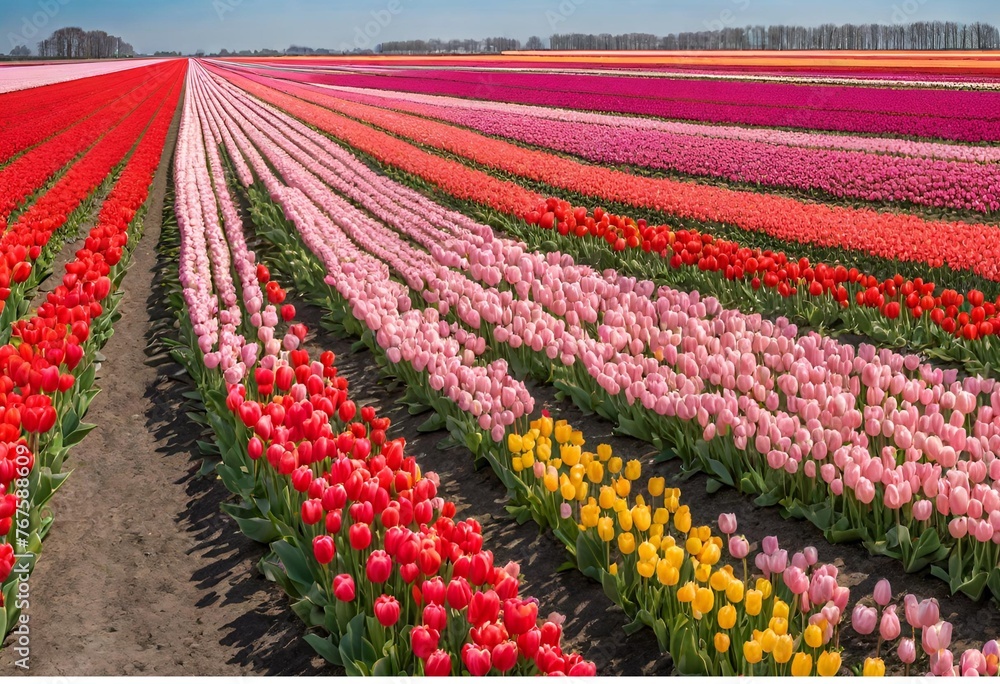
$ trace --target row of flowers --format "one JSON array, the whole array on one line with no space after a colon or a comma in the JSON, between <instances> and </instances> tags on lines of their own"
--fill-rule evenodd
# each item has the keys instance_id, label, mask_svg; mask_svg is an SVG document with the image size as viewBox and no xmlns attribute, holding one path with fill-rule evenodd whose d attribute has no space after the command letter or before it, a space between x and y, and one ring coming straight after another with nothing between
<instances>
[{"instance_id":1,"label":"row of flowers","mask_svg":"<svg viewBox=\"0 0 1000 684\"><path fill-rule=\"evenodd\" d=\"M374 126L433 149L441 150L495 170L552 187L637 207L670 213L680 219L731 225L787 241L822 247L840 247L883 258L969 271L991 280L1000 279L1000 234L992 225L931 221L913 215L884 213L804 202L788 198L630 174L617 170L589 165L537 150L531 150L455 127L392 111L348 102L292 82L226 73L238 85L381 160L405 158L408 172L434 164L433 155L370 127ZM440 186L462 199L491 198L499 189L465 189L488 174L464 175ZM485 203L506 212L515 195L511 194ZM366 126L342 115L366 122Z\"/></svg>"},{"instance_id":2,"label":"row of flowers","mask_svg":"<svg viewBox=\"0 0 1000 684\"><path fill-rule=\"evenodd\" d=\"M128 85L135 87L148 77L150 70L146 67L129 72L110 74L79 79L60 84L33 88L30 93L16 92L0 95L0 100L6 117L4 135L0 143L0 164L5 164L13 157L20 154L71 126L80 123L111 99L115 99L125 92Z\"/></svg>"},{"instance_id":3,"label":"row of flowers","mask_svg":"<svg viewBox=\"0 0 1000 684\"><path fill-rule=\"evenodd\" d=\"M54 234L79 217L78 210L85 210L87 202L115 168L127 157L185 68L183 63L175 61L164 76L173 77L158 82L158 87L137 104L133 104L130 112L83 155L36 201L17 217L0 238L0 312L0 330L9 329L10 324L25 314L30 297L24 296L37 285L43 274L35 262L50 263L58 246L57 241L49 242Z\"/></svg>"},{"instance_id":4,"label":"row of flowers","mask_svg":"<svg viewBox=\"0 0 1000 684\"><path fill-rule=\"evenodd\" d=\"M374 74L328 73L306 69L294 73L295 79L318 84L404 91L612 113L625 113L704 122L910 136L984 143L998 138L997 118L984 112L996 111L1000 93L923 89L815 86L699 80L671 80L615 76L484 73L480 71L434 70Z\"/></svg>"},{"instance_id":5,"label":"row of flowers","mask_svg":"<svg viewBox=\"0 0 1000 684\"><path fill-rule=\"evenodd\" d=\"M132 77L113 76L119 83L113 90L99 90L95 99L79 98L89 106L85 119L67 128L65 121L59 120L51 127L31 128L38 136L37 147L21 139L18 151L34 147L0 170L0 229L6 229L11 213L55 174L88 149L118 124L138 105L161 87L169 75L169 69L151 67L136 72ZM31 111L18 115L24 117L24 121L38 121Z\"/></svg>"},{"instance_id":6,"label":"row of flowers","mask_svg":"<svg viewBox=\"0 0 1000 684\"><path fill-rule=\"evenodd\" d=\"M838 585L836 568L817 565L815 551L807 550L792 559L769 538L756 562L763 575L755 579L728 566L715 568L726 545L739 562L750 554L747 540L734 537L726 544L707 527L693 528L689 510L679 505L678 492L666 489L662 477L648 482L649 504L631 486L642 477L639 462L622 463L605 444L594 453L583 452L583 435L544 416L524 434L509 432L506 445L513 452L502 461L492 461L503 479L518 478L532 493L521 500L567 544L586 573L602 581L611 597L629 610L638 624L649 624L673 654L681 672L833 674L841 668L840 652L832 645L850 593ZM344 316L385 278L377 271L368 271L369 285L339 285L355 268L342 269L342 264L359 264L365 255L341 239L326 245L333 248L330 280L346 298ZM924 626L942 636L927 647L935 672L944 673L952 654L944 655L950 638L942 634L948 627L932 616L936 603L925 603ZM337 223L359 240L370 234L371 225L345 211L337 213ZM388 234L372 235L365 249L403 259ZM281 251L302 286L314 285L288 243L281 241ZM421 374L402 369L389 348L385 355L412 387L435 388L434 375L421 382ZM372 189L369 177L345 177L343 185L368 194ZM239 111L257 126L262 124L249 113L257 104L243 97ZM268 226L283 219L268 214L255 201L254 212ZM885 672L885 662L875 657L863 666L867 673ZM283 149L290 154L306 149L306 135ZM725 517L719 524L724 533L735 533L735 518ZM294 214L297 226L308 237L315 228ZM900 635L888 617L884 631L890 641ZM400 188L387 188L403 201L414 199ZM386 197L374 195L368 208L373 211ZM380 337L388 324L384 315L377 322ZM252 451L279 460L261 445ZM858 619L859 630L867 634L866 619ZM903 663L912 663L908 650L903 646ZM248 411L247 423L253 423L258 411ZM420 211L415 229L419 230L426 211ZM273 134L271 139L281 146L283 139ZM267 233L280 235L280 225ZM323 220L314 213L310 221Z\"/></svg>"},{"instance_id":7,"label":"row of flowers","mask_svg":"<svg viewBox=\"0 0 1000 684\"><path fill-rule=\"evenodd\" d=\"M0 68L0 95L27 90L38 90L40 95L48 95L53 85L71 83L79 80L85 85L103 83L97 80L102 76L139 68L160 62L163 60L103 60L88 62L53 64L11 65Z\"/></svg>"},{"instance_id":8,"label":"row of flowers","mask_svg":"<svg viewBox=\"0 0 1000 684\"><path fill-rule=\"evenodd\" d=\"M992 146L925 142L905 139L842 135L775 129L713 125L648 118L605 114L573 110L485 101L393 91L331 86L330 91L375 99L366 100L369 105L391 100L484 112L517 113L528 117L556 121L686 136L693 136L812 149L852 151L952 161L989 163L1000 161L1000 150Z\"/></svg>"},{"instance_id":9,"label":"row of flowers","mask_svg":"<svg viewBox=\"0 0 1000 684\"><path fill-rule=\"evenodd\" d=\"M321 628L330 635L310 634L307 638L321 655L344 666L350 674L485 674L489 673L593 675L593 665L560 648L561 630L558 619L540 619L538 602L520 599L517 564L498 566L484 546L478 522L453 519L456 506L437 495L438 481L434 474L422 474L414 459L404 454L405 441L386 438L390 423L369 407L358 408L349 398L346 381L337 374L332 353L326 351L315 361L300 345L306 331L302 324L291 324L276 353L265 352L244 378L229 383L230 373L206 364L196 326L206 325L200 314L181 322L186 344L176 350L196 381L211 416L227 427L217 430L223 460L217 469L227 486L243 496L244 506L230 509L247 533L271 544L272 552L264 561L265 571L297 599L296 610L311 627ZM205 152L217 142L242 143L240 130L226 127L214 105L218 103L195 66L191 74L176 167L177 215L180 226L180 288L190 311L215 311L219 330L233 311L227 287L218 291L197 276L204 261L216 267L233 261L237 273L253 274L271 304L239 324L247 330L266 329L265 318L285 295L238 237L234 249L215 238L228 230L219 225L218 212L222 208L224 222L240 220L225 209L233 202L220 179L225 170L217 153ZM207 184L222 192L219 207L197 190ZM242 312L248 314L255 298L243 291ZM294 307L283 305L281 314L291 321ZM266 170L252 157L247 160L255 172Z\"/></svg>"},{"instance_id":10,"label":"row of flowers","mask_svg":"<svg viewBox=\"0 0 1000 684\"><path fill-rule=\"evenodd\" d=\"M69 475L62 469L70 448L83 439L93 427L82 421L97 390L94 386L97 354L112 334L112 325L121 296L118 290L141 227L142 211L181 92L181 71L175 71L172 80L156 99L156 107L146 111L146 119L131 130L135 149L103 204L81 248L67 264L62 279L30 317L12 322L10 343L0 347L0 410L4 417L0 439L0 484L3 496L0 506L0 582L2 586L1 635L17 626L21 609L25 604L23 591L53 520L46 504Z\"/></svg>"},{"instance_id":11,"label":"row of flowers","mask_svg":"<svg viewBox=\"0 0 1000 684\"><path fill-rule=\"evenodd\" d=\"M406 100L337 92L338 96L360 103L383 107L457 124L490 135L568 153L602 164L628 165L768 187L780 187L872 202L897 202L991 213L1000 207L1000 171L992 164L912 158L861 152L815 149L743 140L666 132L628 125L627 121L644 121L632 118L617 126L557 120L549 116L531 116L513 106L492 103L484 110L473 100L463 107L453 100L446 105L410 103Z\"/></svg>"}]
</instances>

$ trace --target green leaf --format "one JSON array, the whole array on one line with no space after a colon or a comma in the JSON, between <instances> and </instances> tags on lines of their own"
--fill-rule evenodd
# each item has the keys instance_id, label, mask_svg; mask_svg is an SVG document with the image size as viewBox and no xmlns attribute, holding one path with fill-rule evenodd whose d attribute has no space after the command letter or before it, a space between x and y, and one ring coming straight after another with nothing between
<instances>
[{"instance_id":1,"label":"green leaf","mask_svg":"<svg viewBox=\"0 0 1000 684\"><path fill-rule=\"evenodd\" d=\"M310 644L317 653L326 660L338 666L344 666L339 649L333 643L331 638L324 638L315 633L311 633L304 636L305 641Z\"/></svg>"}]
</instances>

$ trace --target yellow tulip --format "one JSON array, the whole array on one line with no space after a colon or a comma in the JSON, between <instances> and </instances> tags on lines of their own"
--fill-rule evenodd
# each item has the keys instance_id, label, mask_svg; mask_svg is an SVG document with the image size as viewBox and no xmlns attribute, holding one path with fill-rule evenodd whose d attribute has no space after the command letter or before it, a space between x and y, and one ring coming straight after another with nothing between
<instances>
[{"instance_id":1,"label":"yellow tulip","mask_svg":"<svg viewBox=\"0 0 1000 684\"><path fill-rule=\"evenodd\" d=\"M586 467L579 463L570 468L569 477L573 485L576 486L583 482L586 475Z\"/></svg>"},{"instance_id":2,"label":"yellow tulip","mask_svg":"<svg viewBox=\"0 0 1000 684\"><path fill-rule=\"evenodd\" d=\"M825 651L818 656L817 665L817 672L820 676L829 677L836 676L840 670L842 661L840 652L834 651L835 652Z\"/></svg>"},{"instance_id":3,"label":"yellow tulip","mask_svg":"<svg viewBox=\"0 0 1000 684\"><path fill-rule=\"evenodd\" d=\"M872 658L870 657L865 660L863 671L863 675L867 677L883 677L885 674L885 666L884 661L880 658Z\"/></svg>"},{"instance_id":4,"label":"yellow tulip","mask_svg":"<svg viewBox=\"0 0 1000 684\"><path fill-rule=\"evenodd\" d=\"M723 542L721 538L717 536L711 536L709 539L710 542L721 548L725 546L724 545Z\"/></svg>"},{"instance_id":5,"label":"yellow tulip","mask_svg":"<svg viewBox=\"0 0 1000 684\"><path fill-rule=\"evenodd\" d=\"M538 428L541 436L548 438L552 435L553 429L553 421L551 417L544 417L544 416L540 419Z\"/></svg>"},{"instance_id":6,"label":"yellow tulip","mask_svg":"<svg viewBox=\"0 0 1000 684\"><path fill-rule=\"evenodd\" d=\"M638 460L632 459L634 460L629 460L625 466L625 476L628 480L633 481L638 480L641 476L641 465Z\"/></svg>"},{"instance_id":7,"label":"yellow tulip","mask_svg":"<svg viewBox=\"0 0 1000 684\"><path fill-rule=\"evenodd\" d=\"M647 485L647 489L651 496L658 497L664 493L665 487L665 477L653 477L648 480Z\"/></svg>"},{"instance_id":8,"label":"yellow tulip","mask_svg":"<svg viewBox=\"0 0 1000 684\"><path fill-rule=\"evenodd\" d=\"M731 603L738 604L744 599L744 585L742 581L734 579L732 579L727 586L725 591L726 591L727 598Z\"/></svg>"},{"instance_id":9,"label":"yellow tulip","mask_svg":"<svg viewBox=\"0 0 1000 684\"><path fill-rule=\"evenodd\" d=\"M635 538L630 532L624 532L618 535L618 545L621 552L626 555L632 554L636 548Z\"/></svg>"},{"instance_id":10,"label":"yellow tulip","mask_svg":"<svg viewBox=\"0 0 1000 684\"><path fill-rule=\"evenodd\" d=\"M767 629L762 634L760 638L761 647L765 653L772 653L778 641L778 636L771 630Z\"/></svg>"},{"instance_id":11,"label":"yellow tulip","mask_svg":"<svg viewBox=\"0 0 1000 684\"><path fill-rule=\"evenodd\" d=\"M698 582L703 583L707 583L711 573L711 566L700 563L696 565L695 577ZM696 564L698 562L693 559Z\"/></svg>"},{"instance_id":12,"label":"yellow tulip","mask_svg":"<svg viewBox=\"0 0 1000 684\"><path fill-rule=\"evenodd\" d=\"M587 477L591 482L596 484L602 482L604 478L604 468L602 463L598 461L591 461L587 466Z\"/></svg>"},{"instance_id":13,"label":"yellow tulip","mask_svg":"<svg viewBox=\"0 0 1000 684\"><path fill-rule=\"evenodd\" d=\"M522 439L521 435L514 433L508 434L507 445L509 451L516 454L522 452Z\"/></svg>"},{"instance_id":14,"label":"yellow tulip","mask_svg":"<svg viewBox=\"0 0 1000 684\"><path fill-rule=\"evenodd\" d=\"M555 425L554 437L555 441L560 444L565 444L569 442L572 434L572 428L564 421L560 421Z\"/></svg>"},{"instance_id":15,"label":"yellow tulip","mask_svg":"<svg viewBox=\"0 0 1000 684\"><path fill-rule=\"evenodd\" d=\"M680 603L690 603L694 601L697 593L697 585L693 582L688 582L677 591L677 598Z\"/></svg>"},{"instance_id":16,"label":"yellow tulip","mask_svg":"<svg viewBox=\"0 0 1000 684\"><path fill-rule=\"evenodd\" d=\"M616 497L612 509L617 513L624 510L628 509L628 502L624 499Z\"/></svg>"},{"instance_id":17,"label":"yellow tulip","mask_svg":"<svg viewBox=\"0 0 1000 684\"><path fill-rule=\"evenodd\" d=\"M766 599L770 597L773 589L772 585L769 580L762 578L758 578L756 584L757 590L761 592L763 598Z\"/></svg>"},{"instance_id":18,"label":"yellow tulip","mask_svg":"<svg viewBox=\"0 0 1000 684\"><path fill-rule=\"evenodd\" d=\"M696 555L699 554L702 548L702 544L700 540L696 537L691 537L687 539L685 544L685 548L688 553L692 555Z\"/></svg>"},{"instance_id":19,"label":"yellow tulip","mask_svg":"<svg viewBox=\"0 0 1000 684\"><path fill-rule=\"evenodd\" d=\"M621 457L614 456L609 459L608 464L608 469L610 473L615 474L619 473L623 467L623 463Z\"/></svg>"},{"instance_id":20,"label":"yellow tulip","mask_svg":"<svg viewBox=\"0 0 1000 684\"><path fill-rule=\"evenodd\" d=\"M690 531L692 523L690 511L687 506L682 506L675 511L674 516L674 527L680 532L686 534Z\"/></svg>"},{"instance_id":21,"label":"yellow tulip","mask_svg":"<svg viewBox=\"0 0 1000 684\"><path fill-rule=\"evenodd\" d=\"M521 472L524 470L524 466L522 458L518 456L513 457L511 462L512 468L514 472Z\"/></svg>"},{"instance_id":22,"label":"yellow tulip","mask_svg":"<svg viewBox=\"0 0 1000 684\"><path fill-rule=\"evenodd\" d=\"M673 536L669 535L661 537L661 550L665 550L672 547L676 546L676 541Z\"/></svg>"},{"instance_id":23,"label":"yellow tulip","mask_svg":"<svg viewBox=\"0 0 1000 684\"><path fill-rule=\"evenodd\" d=\"M560 492L563 499L568 501L575 499L576 495L576 487L567 479L560 487Z\"/></svg>"},{"instance_id":24,"label":"yellow tulip","mask_svg":"<svg viewBox=\"0 0 1000 684\"><path fill-rule=\"evenodd\" d=\"M551 446L547 444L541 444L541 443L537 445L535 450L537 458L544 463L544 462L548 462L551 456Z\"/></svg>"},{"instance_id":25,"label":"yellow tulip","mask_svg":"<svg viewBox=\"0 0 1000 684\"><path fill-rule=\"evenodd\" d=\"M608 461L612 456L612 449L610 445L606 444L599 444L596 451L598 459L603 463Z\"/></svg>"},{"instance_id":26,"label":"yellow tulip","mask_svg":"<svg viewBox=\"0 0 1000 684\"><path fill-rule=\"evenodd\" d=\"M605 542L609 542L613 540L615 536L614 522L610 517L604 516L599 519L597 527L598 527L598 533L601 540Z\"/></svg>"},{"instance_id":27,"label":"yellow tulip","mask_svg":"<svg viewBox=\"0 0 1000 684\"><path fill-rule=\"evenodd\" d=\"M647 579L652 577L656 571L656 561L649 561L641 560L637 562L637 570L640 576Z\"/></svg>"},{"instance_id":28,"label":"yellow tulip","mask_svg":"<svg viewBox=\"0 0 1000 684\"><path fill-rule=\"evenodd\" d=\"M592 528L598 526L600 515L600 509L591 498L591 502L581 508L581 523L587 528Z\"/></svg>"},{"instance_id":29,"label":"yellow tulip","mask_svg":"<svg viewBox=\"0 0 1000 684\"><path fill-rule=\"evenodd\" d=\"M704 544L708 542L712 537L711 532L711 528L707 526L702 526L697 528L697 535Z\"/></svg>"},{"instance_id":30,"label":"yellow tulip","mask_svg":"<svg viewBox=\"0 0 1000 684\"><path fill-rule=\"evenodd\" d=\"M669 512L673 513L677 511L680 505L679 502L679 497L675 495L671 495L670 497L665 497L665 505Z\"/></svg>"},{"instance_id":31,"label":"yellow tulip","mask_svg":"<svg viewBox=\"0 0 1000 684\"><path fill-rule=\"evenodd\" d=\"M619 526L626 532L632 531L633 524L632 515L630 509L625 509L618 512L617 518Z\"/></svg>"},{"instance_id":32,"label":"yellow tulip","mask_svg":"<svg viewBox=\"0 0 1000 684\"><path fill-rule=\"evenodd\" d=\"M632 508L632 514L633 522L638 530L642 532L649 530L652 521L649 507L644 505L638 505Z\"/></svg>"},{"instance_id":33,"label":"yellow tulip","mask_svg":"<svg viewBox=\"0 0 1000 684\"><path fill-rule=\"evenodd\" d=\"M813 624L806 627L803 633L803 637L806 644L811 648L819 648L823 643L823 630L817 625Z\"/></svg>"},{"instance_id":34,"label":"yellow tulip","mask_svg":"<svg viewBox=\"0 0 1000 684\"><path fill-rule=\"evenodd\" d=\"M780 599L776 599L773 606L772 613L772 617L784 618L788 619L789 613L789 605Z\"/></svg>"},{"instance_id":35,"label":"yellow tulip","mask_svg":"<svg viewBox=\"0 0 1000 684\"><path fill-rule=\"evenodd\" d=\"M714 641L715 650L719 653L727 653L730 647L730 636L720 632L715 634Z\"/></svg>"},{"instance_id":36,"label":"yellow tulip","mask_svg":"<svg viewBox=\"0 0 1000 684\"><path fill-rule=\"evenodd\" d=\"M525 469L528 469L532 467L536 461L534 452L533 448L524 452L521 457L522 464Z\"/></svg>"},{"instance_id":37,"label":"yellow tulip","mask_svg":"<svg viewBox=\"0 0 1000 684\"><path fill-rule=\"evenodd\" d=\"M631 484L626 478L620 478L614 481L614 486L617 494L621 497L627 497L631 490Z\"/></svg>"},{"instance_id":38,"label":"yellow tulip","mask_svg":"<svg viewBox=\"0 0 1000 684\"><path fill-rule=\"evenodd\" d=\"M769 622L769 628L771 629L780 636L786 634L788 630L788 622L785 618L774 617Z\"/></svg>"},{"instance_id":39,"label":"yellow tulip","mask_svg":"<svg viewBox=\"0 0 1000 684\"><path fill-rule=\"evenodd\" d=\"M684 562L685 556L685 552L681 547L675 546L671 546L664 550L663 551L665 559L676 569L680 570Z\"/></svg>"},{"instance_id":40,"label":"yellow tulip","mask_svg":"<svg viewBox=\"0 0 1000 684\"><path fill-rule=\"evenodd\" d=\"M576 485L576 499L579 501L583 501L587 499L589 492L589 482L581 482Z\"/></svg>"},{"instance_id":41,"label":"yellow tulip","mask_svg":"<svg viewBox=\"0 0 1000 684\"><path fill-rule=\"evenodd\" d=\"M654 509L653 518L653 523L661 525L665 525L669 522L669 518L670 512L665 508L661 508Z\"/></svg>"},{"instance_id":42,"label":"yellow tulip","mask_svg":"<svg viewBox=\"0 0 1000 684\"><path fill-rule=\"evenodd\" d=\"M718 624L721 629L729 630L735 626L737 618L737 610L731 605L726 605L720 609L717 618Z\"/></svg>"},{"instance_id":43,"label":"yellow tulip","mask_svg":"<svg viewBox=\"0 0 1000 684\"><path fill-rule=\"evenodd\" d=\"M617 563L612 563L609 567L608 571L612 576L616 576L618 573L618 568Z\"/></svg>"},{"instance_id":44,"label":"yellow tulip","mask_svg":"<svg viewBox=\"0 0 1000 684\"><path fill-rule=\"evenodd\" d=\"M680 576L678 569L674 567L665 559L660 559L657 564L657 577L659 582L665 586L674 586L679 582Z\"/></svg>"},{"instance_id":45,"label":"yellow tulip","mask_svg":"<svg viewBox=\"0 0 1000 684\"><path fill-rule=\"evenodd\" d=\"M617 497L613 488L607 486L601 487L599 498L599 504L602 509L610 509L614 504Z\"/></svg>"},{"instance_id":46,"label":"yellow tulip","mask_svg":"<svg viewBox=\"0 0 1000 684\"><path fill-rule=\"evenodd\" d=\"M535 448L535 436L530 432L522 436L522 451L526 452Z\"/></svg>"},{"instance_id":47,"label":"yellow tulip","mask_svg":"<svg viewBox=\"0 0 1000 684\"><path fill-rule=\"evenodd\" d=\"M813 660L811 655L800 652L796 653L792 661L791 672L792 676L797 677L808 677L812 675Z\"/></svg>"},{"instance_id":48,"label":"yellow tulip","mask_svg":"<svg viewBox=\"0 0 1000 684\"><path fill-rule=\"evenodd\" d=\"M761 662L763 649L760 643L756 641L750 641L743 644L743 652L745 660L752 665Z\"/></svg>"},{"instance_id":49,"label":"yellow tulip","mask_svg":"<svg viewBox=\"0 0 1000 684\"><path fill-rule=\"evenodd\" d=\"M777 637L773 652L773 656L776 662L780 664L784 664L791 660L794 650L794 642L791 636L787 634L782 634Z\"/></svg>"},{"instance_id":50,"label":"yellow tulip","mask_svg":"<svg viewBox=\"0 0 1000 684\"><path fill-rule=\"evenodd\" d=\"M713 590L718 591L725 591L731 579L728 573L723 570L717 570L712 573L709 583Z\"/></svg>"},{"instance_id":51,"label":"yellow tulip","mask_svg":"<svg viewBox=\"0 0 1000 684\"><path fill-rule=\"evenodd\" d=\"M762 609L762 604L763 596L761 592L757 590L750 590L746 592L745 607L746 612L751 616L755 616L759 615Z\"/></svg>"},{"instance_id":52,"label":"yellow tulip","mask_svg":"<svg viewBox=\"0 0 1000 684\"><path fill-rule=\"evenodd\" d=\"M544 475L543 482L547 491L554 493L559 490L559 481L555 469L551 469Z\"/></svg>"},{"instance_id":53,"label":"yellow tulip","mask_svg":"<svg viewBox=\"0 0 1000 684\"><path fill-rule=\"evenodd\" d=\"M654 523L649 526L648 531L647 531L650 537L650 541L654 541L652 540L655 539L655 543L657 547L659 547L662 539L663 530L663 526L655 523Z\"/></svg>"},{"instance_id":54,"label":"yellow tulip","mask_svg":"<svg viewBox=\"0 0 1000 684\"><path fill-rule=\"evenodd\" d=\"M595 462L595 455L591 452L584 451L581 456L581 464L588 468L592 462Z\"/></svg>"},{"instance_id":55,"label":"yellow tulip","mask_svg":"<svg viewBox=\"0 0 1000 684\"><path fill-rule=\"evenodd\" d=\"M638 553L641 560L648 561L657 557L657 547L649 541L644 541L638 547Z\"/></svg>"},{"instance_id":56,"label":"yellow tulip","mask_svg":"<svg viewBox=\"0 0 1000 684\"><path fill-rule=\"evenodd\" d=\"M560 445L560 458L568 466L572 467L578 464L581 458L581 450L579 446L567 445Z\"/></svg>"},{"instance_id":57,"label":"yellow tulip","mask_svg":"<svg viewBox=\"0 0 1000 684\"><path fill-rule=\"evenodd\" d=\"M708 588L701 587L697 589L695 599L693 603L694 608L703 614L711 611L714 605L714 593Z\"/></svg>"},{"instance_id":58,"label":"yellow tulip","mask_svg":"<svg viewBox=\"0 0 1000 684\"><path fill-rule=\"evenodd\" d=\"M709 542L703 546L700 557L701 562L710 565L717 564L721 557L721 548L713 543Z\"/></svg>"}]
</instances>

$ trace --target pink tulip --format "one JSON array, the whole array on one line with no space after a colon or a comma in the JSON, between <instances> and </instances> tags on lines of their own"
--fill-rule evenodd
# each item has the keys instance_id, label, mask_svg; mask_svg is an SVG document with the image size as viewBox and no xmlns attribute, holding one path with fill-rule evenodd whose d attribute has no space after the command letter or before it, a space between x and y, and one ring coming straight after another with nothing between
<instances>
[{"instance_id":1,"label":"pink tulip","mask_svg":"<svg viewBox=\"0 0 1000 684\"><path fill-rule=\"evenodd\" d=\"M867 607L861 604L857 604L852 613L852 625L855 631L863 635L871 634L875 629L878 619L878 612L875 608Z\"/></svg>"},{"instance_id":2,"label":"pink tulip","mask_svg":"<svg viewBox=\"0 0 1000 684\"><path fill-rule=\"evenodd\" d=\"M901 627L899 619L896 613L896 606L893 605L886 608L883 612L879 627L881 638L886 641L891 641L899 637L901 631Z\"/></svg>"},{"instance_id":3,"label":"pink tulip","mask_svg":"<svg viewBox=\"0 0 1000 684\"><path fill-rule=\"evenodd\" d=\"M735 514L730 513L726 514L724 513L719 515L718 523L719 531L724 534L729 535L735 534L737 527L737 520Z\"/></svg>"},{"instance_id":4,"label":"pink tulip","mask_svg":"<svg viewBox=\"0 0 1000 684\"><path fill-rule=\"evenodd\" d=\"M874 590L873 597L875 601L878 605L883 607L887 606L892 599L892 592L890 584L887 579L881 579L876 585Z\"/></svg>"}]
</instances>

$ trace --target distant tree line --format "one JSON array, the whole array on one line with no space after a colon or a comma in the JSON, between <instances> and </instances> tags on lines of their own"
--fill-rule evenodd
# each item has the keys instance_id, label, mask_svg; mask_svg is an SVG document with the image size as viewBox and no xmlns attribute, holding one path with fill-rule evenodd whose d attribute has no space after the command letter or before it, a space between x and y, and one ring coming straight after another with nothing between
<instances>
[{"instance_id":1,"label":"distant tree line","mask_svg":"<svg viewBox=\"0 0 1000 684\"><path fill-rule=\"evenodd\" d=\"M132 57L135 53L133 46L122 39L100 30L86 31L78 27L68 27L56 30L50 37L39 42L37 48L39 57L65 59L97 59L127 57Z\"/></svg>"},{"instance_id":2,"label":"distant tree line","mask_svg":"<svg viewBox=\"0 0 1000 684\"><path fill-rule=\"evenodd\" d=\"M651 34L635 33L615 35L607 34L555 34L550 37L550 49L557 50L930 50L988 50L1000 48L1000 32L995 26L980 22L968 24L936 21L904 24L826 24L816 27L789 26L785 25L734 27L694 32L683 32L660 37Z\"/></svg>"},{"instance_id":3,"label":"distant tree line","mask_svg":"<svg viewBox=\"0 0 1000 684\"><path fill-rule=\"evenodd\" d=\"M682 32L661 36L645 33L609 34L555 33L549 37L548 48L554 50L589 50L612 51L645 50L985 50L1000 49L1000 31L993 25L981 22L969 23L925 21L921 22L890 24L825 24L815 27L790 26L786 25L733 27L702 31ZM419 40L385 41L374 50L384 54L484 53L518 50L540 50L546 47L539 36L532 36L522 45L519 40L508 38L489 38L481 40Z\"/></svg>"},{"instance_id":4,"label":"distant tree line","mask_svg":"<svg viewBox=\"0 0 1000 684\"><path fill-rule=\"evenodd\" d=\"M421 40L389 41L382 43L374 50L382 54L422 54L445 53L491 53L522 50L522 42L516 39L503 37L493 37L480 40L472 39L443 41L439 39ZM525 49L543 49L542 40L537 37L531 37L527 43L536 46Z\"/></svg>"}]
</instances>

